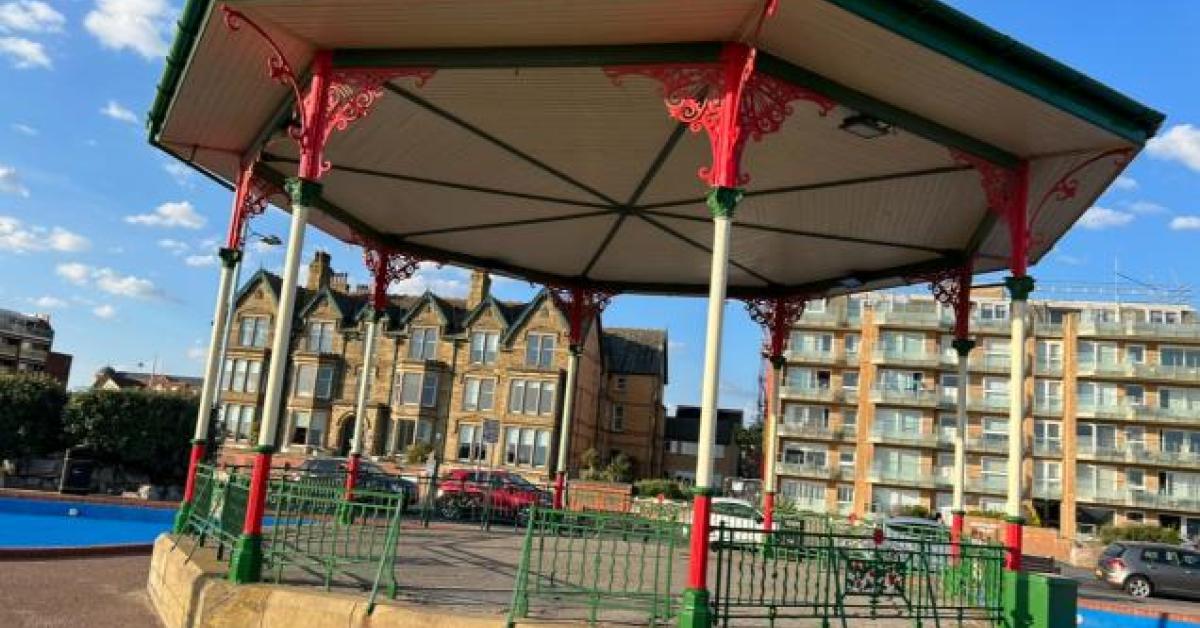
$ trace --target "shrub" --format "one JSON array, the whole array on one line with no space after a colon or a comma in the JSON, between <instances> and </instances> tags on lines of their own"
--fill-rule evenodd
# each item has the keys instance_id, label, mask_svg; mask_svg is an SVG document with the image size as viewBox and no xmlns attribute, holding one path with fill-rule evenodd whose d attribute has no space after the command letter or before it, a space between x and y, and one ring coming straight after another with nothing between
<instances>
[{"instance_id":1,"label":"shrub","mask_svg":"<svg viewBox=\"0 0 1200 628\"><path fill-rule=\"evenodd\" d=\"M430 443L415 443L411 445L405 450L404 459L407 464L423 464L434 449Z\"/></svg>"},{"instance_id":2,"label":"shrub","mask_svg":"<svg viewBox=\"0 0 1200 628\"><path fill-rule=\"evenodd\" d=\"M672 480L664 479L647 479L638 481L634 484L635 494L641 497L654 498L661 494L667 499L677 500L682 499L686 499L687 495L679 483Z\"/></svg>"},{"instance_id":3,"label":"shrub","mask_svg":"<svg viewBox=\"0 0 1200 628\"><path fill-rule=\"evenodd\" d=\"M600 475L600 479L610 482L629 482L632 478L633 463L632 459L623 453L620 453L611 459L609 463L603 470Z\"/></svg>"},{"instance_id":4,"label":"shrub","mask_svg":"<svg viewBox=\"0 0 1200 628\"><path fill-rule=\"evenodd\" d=\"M967 512L967 516L995 519L1006 519L1006 514L1000 511L986 510L971 510Z\"/></svg>"},{"instance_id":5,"label":"shrub","mask_svg":"<svg viewBox=\"0 0 1200 628\"><path fill-rule=\"evenodd\" d=\"M930 512L929 508L923 505L918 504L902 506L897 513L901 516L923 518L930 518Z\"/></svg>"},{"instance_id":6,"label":"shrub","mask_svg":"<svg viewBox=\"0 0 1200 628\"><path fill-rule=\"evenodd\" d=\"M198 399L194 396L138 390L92 390L72 394L63 414L63 430L73 444L87 448L96 460L146 474L155 484L181 480L188 465L188 453L198 408Z\"/></svg>"},{"instance_id":7,"label":"shrub","mask_svg":"<svg viewBox=\"0 0 1200 628\"><path fill-rule=\"evenodd\" d=\"M1106 544L1118 541L1143 541L1176 544L1180 544L1180 536L1177 529L1155 525L1130 523L1120 526L1103 526L1099 531L1099 539Z\"/></svg>"},{"instance_id":8,"label":"shrub","mask_svg":"<svg viewBox=\"0 0 1200 628\"><path fill-rule=\"evenodd\" d=\"M43 374L15 373L0 375L0 460L25 456L46 454L59 449L62 444L62 410L68 398L62 384Z\"/></svg>"}]
</instances>

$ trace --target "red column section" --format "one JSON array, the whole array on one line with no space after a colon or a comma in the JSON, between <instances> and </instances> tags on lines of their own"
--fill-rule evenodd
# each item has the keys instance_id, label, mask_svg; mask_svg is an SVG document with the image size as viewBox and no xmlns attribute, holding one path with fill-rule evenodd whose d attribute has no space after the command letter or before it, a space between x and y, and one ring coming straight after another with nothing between
<instances>
[{"instance_id":1,"label":"red column section","mask_svg":"<svg viewBox=\"0 0 1200 628\"><path fill-rule=\"evenodd\" d=\"M202 440L193 443L190 454L188 470L183 498L184 503L192 503L195 489L195 480L198 466L203 458L205 451L205 444Z\"/></svg>"},{"instance_id":2,"label":"red column section","mask_svg":"<svg viewBox=\"0 0 1200 628\"><path fill-rule=\"evenodd\" d=\"M264 452L258 452L255 457L251 478L247 507L244 523L243 534L249 536L261 536L263 516L265 509L265 500L272 459L272 454Z\"/></svg>"},{"instance_id":3,"label":"red column section","mask_svg":"<svg viewBox=\"0 0 1200 628\"><path fill-rule=\"evenodd\" d=\"M1021 567L1023 529L1023 525L1018 521L1010 521L1006 523L1005 536L1005 545L1007 550L1005 556L1005 569L1009 571L1020 571Z\"/></svg>"},{"instance_id":4,"label":"red column section","mask_svg":"<svg viewBox=\"0 0 1200 628\"><path fill-rule=\"evenodd\" d=\"M345 483L345 501L353 501L353 494L357 480L360 466L361 454L355 453L350 456L347 467L347 475Z\"/></svg>"},{"instance_id":5,"label":"red column section","mask_svg":"<svg viewBox=\"0 0 1200 628\"><path fill-rule=\"evenodd\" d=\"M770 531L774 529L774 521L773 514L775 498L775 494L772 490L771 492L765 492L763 498L764 519L763 526L764 531Z\"/></svg>"},{"instance_id":6,"label":"red column section","mask_svg":"<svg viewBox=\"0 0 1200 628\"><path fill-rule=\"evenodd\" d=\"M693 519L690 542L689 576L687 588L705 590L706 586L710 528L710 518L711 496L706 494L696 494L693 501Z\"/></svg>"},{"instance_id":7,"label":"red column section","mask_svg":"<svg viewBox=\"0 0 1200 628\"><path fill-rule=\"evenodd\" d=\"M556 474L553 496L553 508L556 510L561 510L564 508L565 490L565 473L563 470L559 470Z\"/></svg>"},{"instance_id":8,"label":"red column section","mask_svg":"<svg viewBox=\"0 0 1200 628\"><path fill-rule=\"evenodd\" d=\"M960 544L965 525L965 518L964 513L956 511L952 514L951 535L951 555L955 560L955 564L960 554Z\"/></svg>"}]
</instances>

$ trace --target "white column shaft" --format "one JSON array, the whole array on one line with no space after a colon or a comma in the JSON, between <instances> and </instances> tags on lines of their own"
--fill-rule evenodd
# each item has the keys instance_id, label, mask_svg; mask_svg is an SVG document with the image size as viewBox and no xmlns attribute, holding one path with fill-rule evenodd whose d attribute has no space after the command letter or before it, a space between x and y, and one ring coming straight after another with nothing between
<instances>
[{"instance_id":1,"label":"white column shaft","mask_svg":"<svg viewBox=\"0 0 1200 628\"><path fill-rule=\"evenodd\" d=\"M221 350L229 318L228 302L234 280L234 266L222 261L216 302L206 363L194 436L196 440L206 439L208 435L210 418L221 376L223 351Z\"/></svg>"},{"instance_id":2,"label":"white column shaft","mask_svg":"<svg viewBox=\"0 0 1200 628\"><path fill-rule=\"evenodd\" d=\"M1023 443L1023 422L1025 411L1024 403L1026 322L1027 302L1023 300L1013 300L1010 307L1011 323L1011 343L1010 358L1011 364L1008 459L1007 474L1007 494L1006 515L1013 517L1021 516Z\"/></svg>"},{"instance_id":3,"label":"white column shaft","mask_svg":"<svg viewBox=\"0 0 1200 628\"><path fill-rule=\"evenodd\" d=\"M965 449L967 426L968 380L968 356L960 353L957 359L958 386L957 391L956 424L954 443L953 489L952 506L953 511L964 511L964 490L966 478Z\"/></svg>"},{"instance_id":4,"label":"white column shaft","mask_svg":"<svg viewBox=\"0 0 1200 628\"><path fill-rule=\"evenodd\" d=\"M556 472L566 473L569 459L569 448L573 418L575 390L577 382L578 364L582 348L569 347L563 402L563 414L557 456Z\"/></svg>"},{"instance_id":5,"label":"white column shaft","mask_svg":"<svg viewBox=\"0 0 1200 628\"><path fill-rule=\"evenodd\" d=\"M363 350L362 370L359 378L350 453L353 455L362 453L363 437L366 409L370 394L371 378L371 371L375 362L375 343L378 323L374 312L372 312L366 326Z\"/></svg>"},{"instance_id":6,"label":"white column shaft","mask_svg":"<svg viewBox=\"0 0 1200 628\"><path fill-rule=\"evenodd\" d=\"M289 361L289 352L300 262L302 253L308 216L310 207L295 203L292 208L292 216L273 334L269 367L259 434L259 447L274 447L277 442L278 418L283 399L283 385Z\"/></svg>"},{"instance_id":7,"label":"white column shaft","mask_svg":"<svg viewBox=\"0 0 1200 628\"><path fill-rule=\"evenodd\" d=\"M701 412L698 440L697 463L695 482L696 488L712 488L713 449L715 441L723 319L726 290L731 221L728 216L718 216L713 218L714 236L711 263L710 288L708 304L702 383Z\"/></svg>"}]
</instances>

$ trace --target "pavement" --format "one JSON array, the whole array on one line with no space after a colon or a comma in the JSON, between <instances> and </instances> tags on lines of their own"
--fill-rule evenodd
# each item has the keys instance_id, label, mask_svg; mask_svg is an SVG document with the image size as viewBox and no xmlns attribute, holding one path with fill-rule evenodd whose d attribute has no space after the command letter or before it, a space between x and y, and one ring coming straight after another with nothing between
<instances>
[{"instance_id":1,"label":"pavement","mask_svg":"<svg viewBox=\"0 0 1200 628\"><path fill-rule=\"evenodd\" d=\"M131 556L0 562L0 626L7 628L71 628L85 626L89 628L154 628L161 625L151 606L145 589L151 556Z\"/></svg>"}]
</instances>

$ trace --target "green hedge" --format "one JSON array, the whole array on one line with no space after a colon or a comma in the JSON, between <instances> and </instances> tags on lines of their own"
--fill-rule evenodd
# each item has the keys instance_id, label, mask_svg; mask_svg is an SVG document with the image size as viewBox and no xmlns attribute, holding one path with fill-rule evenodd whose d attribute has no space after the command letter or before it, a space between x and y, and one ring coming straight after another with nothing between
<instances>
[{"instance_id":1,"label":"green hedge","mask_svg":"<svg viewBox=\"0 0 1200 628\"><path fill-rule=\"evenodd\" d=\"M668 499L685 499L689 496L683 489L678 482L665 479L647 479L637 481L634 485L636 495L642 497L656 497L661 494Z\"/></svg>"},{"instance_id":2,"label":"green hedge","mask_svg":"<svg viewBox=\"0 0 1200 628\"><path fill-rule=\"evenodd\" d=\"M1106 544L1118 541L1139 541L1156 542L1172 544L1179 544L1181 540L1177 529L1154 525L1142 524L1127 524L1120 526L1103 526L1099 532L1099 539Z\"/></svg>"},{"instance_id":3,"label":"green hedge","mask_svg":"<svg viewBox=\"0 0 1200 628\"><path fill-rule=\"evenodd\" d=\"M156 483L179 481L184 477L198 408L198 399L193 396L137 390L90 390L72 394L63 414L63 427L69 441L78 446L86 448L96 460L145 473Z\"/></svg>"},{"instance_id":4,"label":"green hedge","mask_svg":"<svg viewBox=\"0 0 1200 628\"><path fill-rule=\"evenodd\" d=\"M0 375L0 460L47 454L62 448L62 409L68 399L62 384L44 374L12 373Z\"/></svg>"}]
</instances>

